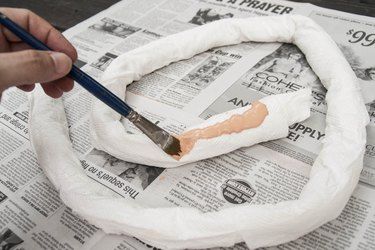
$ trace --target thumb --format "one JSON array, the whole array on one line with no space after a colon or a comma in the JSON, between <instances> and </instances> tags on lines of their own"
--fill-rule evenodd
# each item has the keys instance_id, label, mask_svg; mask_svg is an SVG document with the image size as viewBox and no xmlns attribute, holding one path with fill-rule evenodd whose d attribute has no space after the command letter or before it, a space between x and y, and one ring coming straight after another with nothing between
<instances>
[{"instance_id":1,"label":"thumb","mask_svg":"<svg viewBox=\"0 0 375 250\"><path fill-rule=\"evenodd\" d=\"M72 60L66 55L62 53L45 51L27 50L22 51L7 53L0 53L0 88L3 90L11 86L16 86L32 84L42 82L49 82L66 76L72 67Z\"/></svg>"}]
</instances>

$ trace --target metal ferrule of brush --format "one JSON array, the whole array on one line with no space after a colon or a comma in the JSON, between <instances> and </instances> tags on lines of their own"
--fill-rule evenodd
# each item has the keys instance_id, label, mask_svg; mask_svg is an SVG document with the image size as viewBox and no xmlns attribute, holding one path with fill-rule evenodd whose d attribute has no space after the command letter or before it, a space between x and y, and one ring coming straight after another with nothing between
<instances>
[{"instance_id":1,"label":"metal ferrule of brush","mask_svg":"<svg viewBox=\"0 0 375 250\"><path fill-rule=\"evenodd\" d=\"M126 118L130 121L145 134L157 145L163 149L163 150L169 147L173 140L173 137L167 132L150 121L133 110L129 114Z\"/></svg>"}]
</instances>

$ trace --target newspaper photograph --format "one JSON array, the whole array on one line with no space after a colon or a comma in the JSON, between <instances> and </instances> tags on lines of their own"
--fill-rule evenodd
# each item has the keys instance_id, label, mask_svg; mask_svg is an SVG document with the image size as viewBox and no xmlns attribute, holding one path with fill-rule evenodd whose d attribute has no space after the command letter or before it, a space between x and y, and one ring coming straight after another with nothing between
<instances>
[{"instance_id":1,"label":"newspaper photograph","mask_svg":"<svg viewBox=\"0 0 375 250\"><path fill-rule=\"evenodd\" d=\"M23 241L20 237L19 237L11 230L8 228L4 228L0 234L0 247L2 247L2 249L13 249L18 245L24 242Z\"/></svg>"},{"instance_id":2,"label":"newspaper photograph","mask_svg":"<svg viewBox=\"0 0 375 250\"><path fill-rule=\"evenodd\" d=\"M140 28L137 28L114 20L109 18L103 18L100 22L93 25L88 28L99 31L105 33L120 37L121 38L125 38L134 33L140 30Z\"/></svg>"},{"instance_id":3,"label":"newspaper photograph","mask_svg":"<svg viewBox=\"0 0 375 250\"><path fill-rule=\"evenodd\" d=\"M137 188L144 190L166 169L127 162L120 160L102 151L95 149L93 149L88 155L86 159L94 163L102 169L104 169L124 180L132 185ZM100 178L104 178L102 175Z\"/></svg>"},{"instance_id":4,"label":"newspaper photograph","mask_svg":"<svg viewBox=\"0 0 375 250\"><path fill-rule=\"evenodd\" d=\"M117 59L117 56L113 54L109 53L106 53L96 61L95 62L91 64L91 66L98 69L102 71L106 71L105 70L116 57Z\"/></svg>"},{"instance_id":5,"label":"newspaper photograph","mask_svg":"<svg viewBox=\"0 0 375 250\"><path fill-rule=\"evenodd\" d=\"M188 22L190 23L198 25L202 25L205 24L222 19L226 18L230 18L234 17L234 14L229 12L221 14L216 12L214 9L208 8L206 9L200 9L196 12L195 16Z\"/></svg>"},{"instance_id":6,"label":"newspaper photograph","mask_svg":"<svg viewBox=\"0 0 375 250\"><path fill-rule=\"evenodd\" d=\"M203 212L217 211L223 208L245 204L264 204L296 199L309 179L311 167L320 150L325 135L326 91L309 65L304 55L296 46L288 44L262 44L249 42L237 45L214 48L187 60L180 61L156 71L129 85L127 89L127 102L143 115L168 131L177 133L216 114L248 105L264 96L295 91L308 87L312 88L313 94L310 118L303 122L290 125L288 137L233 151L228 154L172 169L166 169L126 162L97 149L91 145L89 130L89 114L93 100L90 94L77 84L72 91L64 95L63 99L73 148L81 160L82 167L88 176L115 196L130 199L148 207L193 207ZM166 36L221 19L271 15L300 14L311 17L327 31L338 45L356 73L371 120L367 130L367 142L363 169L360 181L345 209L339 217L314 231L294 241L268 249L374 249L375 219L375 58L374 52L375 40L374 30L375 19L293 2L272 0L262 1L244 0L238 1L196 0L186 1L154 0L122 1L68 30L64 34L78 50L79 58L75 65L98 80L115 58L126 52ZM78 216L60 200L58 193L41 169L29 141L28 120L28 99L25 93L16 89L10 89L3 94L0 110L0 139L3 144L0 157L0 249L114 249L156 249L133 237L108 234ZM124 118L121 121L128 133L141 133L129 122ZM248 249L244 242L227 249ZM243 193L237 193L233 186L242 186Z\"/></svg>"}]
</instances>

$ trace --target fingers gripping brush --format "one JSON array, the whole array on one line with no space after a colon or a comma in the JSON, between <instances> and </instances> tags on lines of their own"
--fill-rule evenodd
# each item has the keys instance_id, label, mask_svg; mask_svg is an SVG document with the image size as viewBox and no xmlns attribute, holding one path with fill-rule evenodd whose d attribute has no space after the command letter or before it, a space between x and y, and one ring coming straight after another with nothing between
<instances>
[{"instance_id":1,"label":"fingers gripping brush","mask_svg":"<svg viewBox=\"0 0 375 250\"><path fill-rule=\"evenodd\" d=\"M97 98L130 121L166 153L172 156L177 155L181 152L179 140L167 132L136 112L132 108L102 85L77 67L73 65L71 70L68 75L69 76ZM52 51L49 47L40 41L17 24L0 12L0 23L9 30L30 46L37 50Z\"/></svg>"}]
</instances>

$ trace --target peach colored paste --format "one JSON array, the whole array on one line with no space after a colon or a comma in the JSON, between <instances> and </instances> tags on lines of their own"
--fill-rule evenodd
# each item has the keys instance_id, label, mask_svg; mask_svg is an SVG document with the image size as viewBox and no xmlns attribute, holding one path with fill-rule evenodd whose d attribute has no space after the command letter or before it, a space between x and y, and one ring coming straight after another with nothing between
<instances>
[{"instance_id":1,"label":"peach colored paste","mask_svg":"<svg viewBox=\"0 0 375 250\"><path fill-rule=\"evenodd\" d=\"M244 130L257 127L261 125L268 113L266 105L258 101L255 101L250 109L240 115L239 114L233 115L228 119L224 121L208 127L201 129L196 129L188 131L176 137L180 140L181 151L180 155L172 156L177 160L178 160L191 151L195 144L199 139L208 139L220 136L226 134L238 133Z\"/></svg>"}]
</instances>

